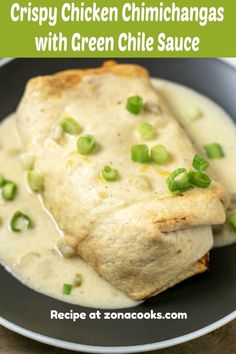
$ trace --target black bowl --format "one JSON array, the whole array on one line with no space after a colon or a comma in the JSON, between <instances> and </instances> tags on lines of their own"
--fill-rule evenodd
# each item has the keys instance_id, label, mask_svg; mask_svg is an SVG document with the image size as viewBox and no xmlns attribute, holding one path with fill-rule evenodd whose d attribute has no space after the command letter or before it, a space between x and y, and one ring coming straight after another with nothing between
<instances>
[{"instance_id":1,"label":"black bowl","mask_svg":"<svg viewBox=\"0 0 236 354\"><path fill-rule=\"evenodd\" d=\"M187 280L178 285L134 308L105 312L140 313L153 311L158 312L186 312L189 318L180 320L159 320L155 319L145 320L104 320L79 320L75 322L68 320L50 320L50 313L52 309L64 312L72 310L76 312L86 312L87 318L94 309L80 307L62 302L36 292L23 285L0 266L0 280L2 285L0 295L0 324L21 334L42 342L69 349L88 352L113 353L123 353L145 351L171 346L197 337L217 328L236 317L236 264L235 260L236 250L236 245L211 251L210 271ZM236 105L235 101L236 83L236 70L216 59L125 59L118 62L133 62L145 66L150 72L152 76L167 79L183 84L192 88L214 100L221 106L236 120ZM98 66L104 61L101 59L16 59L0 68L0 119L14 111L22 95L27 80L33 76L53 73L67 68L81 68ZM105 311L101 311L103 317Z\"/></svg>"}]
</instances>

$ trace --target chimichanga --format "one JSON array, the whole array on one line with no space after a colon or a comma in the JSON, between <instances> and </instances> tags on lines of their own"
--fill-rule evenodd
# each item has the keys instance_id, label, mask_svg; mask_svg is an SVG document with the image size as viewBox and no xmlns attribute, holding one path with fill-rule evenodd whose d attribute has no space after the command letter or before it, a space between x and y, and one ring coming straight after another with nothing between
<instances>
[{"instance_id":1,"label":"chimichanga","mask_svg":"<svg viewBox=\"0 0 236 354\"><path fill-rule=\"evenodd\" d=\"M195 151L190 141L151 85L147 71L140 66L132 65L120 65L109 61L102 68L85 70L69 70L50 76L40 77L30 80L17 112L17 122L24 149L34 154L36 158L35 167L44 177L43 201L64 233L66 241L76 249L77 253L95 269L100 275L133 299L140 300L156 294L190 276L203 271L207 268L205 255L213 245L210 225L221 224L225 219L224 203L226 203L227 195L223 187L213 179L210 188L204 189L194 188L180 195L172 195L166 185L167 176L176 168L183 167L190 170ZM130 151L132 146L145 143L137 133L137 127L140 122L148 122L156 129L155 137L146 143L150 148L158 143L166 146L170 156L168 164L161 167L152 163L143 164L132 161ZM77 139L86 134L91 134L96 140L96 148L88 155L80 154L77 150ZM72 117L79 123L81 130L78 135L62 134L59 123L66 117ZM126 109L127 99L135 95L143 98L144 108L140 114L132 114ZM101 170L108 165L118 171L118 181L110 182L101 177Z\"/></svg>"}]
</instances>

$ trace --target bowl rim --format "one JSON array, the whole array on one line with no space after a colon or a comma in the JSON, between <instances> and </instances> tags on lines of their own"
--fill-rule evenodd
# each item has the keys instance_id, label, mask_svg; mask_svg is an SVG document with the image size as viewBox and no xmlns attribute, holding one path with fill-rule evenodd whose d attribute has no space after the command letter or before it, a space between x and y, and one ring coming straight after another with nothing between
<instances>
[{"instance_id":1,"label":"bowl rim","mask_svg":"<svg viewBox=\"0 0 236 354\"><path fill-rule=\"evenodd\" d=\"M128 353L137 353L156 350L165 348L181 344L190 341L207 334L225 325L235 319L236 319L236 310L217 321L209 325L197 330L187 334L171 339L153 343L141 345L119 346L98 346L88 345L65 341L37 333L30 330L22 327L11 322L0 316L0 325L10 330L23 336L42 343L53 346L77 352L79 351L87 353L95 353L112 354L117 353L121 354ZM236 69L236 58L235 60L235 64L230 63L227 58L215 58L230 67ZM15 60L19 58L2 58L0 61L0 68Z\"/></svg>"},{"instance_id":2,"label":"bowl rim","mask_svg":"<svg viewBox=\"0 0 236 354\"><path fill-rule=\"evenodd\" d=\"M151 351L165 348L177 345L195 339L213 331L220 327L225 325L236 318L236 310L219 320L207 326L195 331L188 334L171 339L159 342L152 343L143 345L123 346L116 346L112 347L106 346L96 346L80 344L61 340L50 337L28 330L13 323L7 320L0 316L0 325L14 332L24 336L42 343L61 348L74 351L81 351L87 353L116 354L133 353Z\"/></svg>"}]
</instances>

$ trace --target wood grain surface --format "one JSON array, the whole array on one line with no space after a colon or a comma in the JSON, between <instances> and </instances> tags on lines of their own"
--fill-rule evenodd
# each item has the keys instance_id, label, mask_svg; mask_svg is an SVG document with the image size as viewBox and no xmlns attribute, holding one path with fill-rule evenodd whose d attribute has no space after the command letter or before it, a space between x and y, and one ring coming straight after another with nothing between
<instances>
[{"instance_id":1,"label":"wood grain surface","mask_svg":"<svg viewBox=\"0 0 236 354\"><path fill-rule=\"evenodd\" d=\"M235 320L225 326L209 334L192 341L173 347L151 352L149 353L158 354L232 354L236 353L236 320ZM0 354L69 354L74 352L65 350L52 347L33 341L10 331L0 326Z\"/></svg>"}]
</instances>

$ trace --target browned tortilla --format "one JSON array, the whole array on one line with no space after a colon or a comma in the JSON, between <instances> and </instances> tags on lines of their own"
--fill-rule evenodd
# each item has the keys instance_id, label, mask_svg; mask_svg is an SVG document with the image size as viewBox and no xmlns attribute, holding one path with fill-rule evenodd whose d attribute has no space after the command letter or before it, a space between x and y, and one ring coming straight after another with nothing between
<instances>
[{"instance_id":1,"label":"browned tortilla","mask_svg":"<svg viewBox=\"0 0 236 354\"><path fill-rule=\"evenodd\" d=\"M179 166L190 169L195 150L188 138L151 85L147 71L142 67L134 65L120 65L110 61L101 68L85 70L70 70L53 75L32 79L28 84L17 113L18 126L24 149L36 155L35 169L45 176L45 187L42 195L45 204L52 214L65 235L66 241L76 249L77 253L95 269L102 277L134 299L140 300L158 293L188 277L204 271L207 267L205 255L211 247L213 241L208 226L224 223L225 213L223 203L228 199L225 190L214 178L211 187L207 189L195 188L179 196L173 196L167 188L166 182L167 174ZM138 139L133 133L139 120L151 121L157 128L157 135L151 146L162 142L170 149L171 162L162 168L151 165L144 168L130 159L130 146L136 143L146 143ZM83 128L82 134L92 133L98 142L96 151L87 157L81 156L76 152L76 140L66 136L59 141L54 138L54 132L63 117L68 114L67 110L71 111ZM138 94L155 109L145 109L138 117L129 113L125 108L127 97ZM110 164L119 170L119 181L111 183L101 181L99 170L106 164Z\"/></svg>"}]
</instances>

